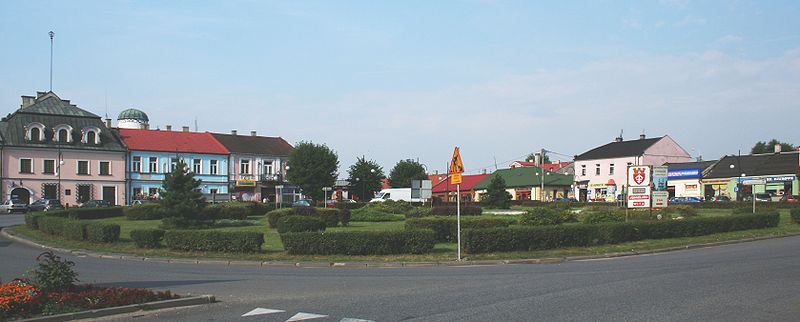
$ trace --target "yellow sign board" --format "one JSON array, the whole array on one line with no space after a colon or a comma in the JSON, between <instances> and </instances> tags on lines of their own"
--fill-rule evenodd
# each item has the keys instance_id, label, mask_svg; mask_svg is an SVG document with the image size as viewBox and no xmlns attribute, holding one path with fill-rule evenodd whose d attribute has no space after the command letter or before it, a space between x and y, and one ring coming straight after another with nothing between
<instances>
[{"instance_id":1,"label":"yellow sign board","mask_svg":"<svg viewBox=\"0 0 800 322\"><path fill-rule=\"evenodd\" d=\"M460 154L459 149L458 147L455 147L449 171L450 174L460 174L464 172L464 169ZM459 184L460 182L460 175L459 177Z\"/></svg>"},{"instance_id":2,"label":"yellow sign board","mask_svg":"<svg viewBox=\"0 0 800 322\"><path fill-rule=\"evenodd\" d=\"M451 184L456 185L460 184L462 181L462 175L459 173L453 173L455 174L451 174L450 181Z\"/></svg>"}]
</instances>

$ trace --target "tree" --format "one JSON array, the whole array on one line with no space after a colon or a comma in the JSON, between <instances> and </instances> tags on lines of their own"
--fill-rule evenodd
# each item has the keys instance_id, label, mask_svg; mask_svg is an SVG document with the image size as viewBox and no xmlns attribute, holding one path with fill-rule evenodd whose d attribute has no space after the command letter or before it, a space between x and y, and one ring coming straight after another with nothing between
<instances>
[{"instance_id":1,"label":"tree","mask_svg":"<svg viewBox=\"0 0 800 322\"><path fill-rule=\"evenodd\" d=\"M356 195L359 200L369 200L375 191L379 191L382 187L381 180L385 178L382 167L380 167L374 160L367 161L364 156L357 159L356 163L350 166L348 173L348 180L350 193Z\"/></svg>"},{"instance_id":2,"label":"tree","mask_svg":"<svg viewBox=\"0 0 800 322\"><path fill-rule=\"evenodd\" d=\"M534 162L538 153L536 152L532 153L530 153L525 159L525 161L532 162ZM551 163L551 162L548 155L546 154L545 154L543 159L544 159L542 163L544 164Z\"/></svg>"},{"instance_id":3,"label":"tree","mask_svg":"<svg viewBox=\"0 0 800 322\"><path fill-rule=\"evenodd\" d=\"M778 144L781 146L781 151L785 152L789 151L793 151L797 148L793 145L785 142L781 142L776 139L772 139L772 140L768 142L764 142L760 141L755 144L751 150L751 154L774 153L774 146Z\"/></svg>"},{"instance_id":4,"label":"tree","mask_svg":"<svg viewBox=\"0 0 800 322\"><path fill-rule=\"evenodd\" d=\"M163 189L160 194L161 198L160 203L164 210L165 214L164 227L186 227L195 225L202 220L201 211L205 204L205 199L199 189L201 181L194 178L194 173L188 171L186 163L182 160L178 160L172 172L167 174L163 181Z\"/></svg>"},{"instance_id":5,"label":"tree","mask_svg":"<svg viewBox=\"0 0 800 322\"><path fill-rule=\"evenodd\" d=\"M411 180L427 180L428 178L424 166L418 162L410 159L406 160L402 160L397 163L391 171L389 177L389 182L392 187L397 188L407 188L411 187Z\"/></svg>"},{"instance_id":6,"label":"tree","mask_svg":"<svg viewBox=\"0 0 800 322\"><path fill-rule=\"evenodd\" d=\"M316 144L309 142L299 142L290 155L287 162L287 177L288 181L299 186L302 190L304 194L315 200L323 200L323 195L322 187L332 187L338 175L337 171L339 166L338 155L324 144Z\"/></svg>"},{"instance_id":7,"label":"tree","mask_svg":"<svg viewBox=\"0 0 800 322\"><path fill-rule=\"evenodd\" d=\"M509 209L510 207L511 194L506 189L506 184L503 178L498 174L494 174L487 189L487 193L481 197L481 203L486 207L504 209Z\"/></svg>"}]
</instances>

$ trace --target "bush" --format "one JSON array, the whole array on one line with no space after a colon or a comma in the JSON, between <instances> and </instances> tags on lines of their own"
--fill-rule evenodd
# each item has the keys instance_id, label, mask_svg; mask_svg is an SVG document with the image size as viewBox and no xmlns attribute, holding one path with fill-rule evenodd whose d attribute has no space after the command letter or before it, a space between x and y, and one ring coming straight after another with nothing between
<instances>
[{"instance_id":1,"label":"bush","mask_svg":"<svg viewBox=\"0 0 800 322\"><path fill-rule=\"evenodd\" d=\"M151 220L162 219L164 216L164 211L159 203L148 203L146 204L136 205L123 208L123 213L128 220Z\"/></svg>"},{"instance_id":2,"label":"bush","mask_svg":"<svg viewBox=\"0 0 800 322\"><path fill-rule=\"evenodd\" d=\"M124 216L124 213L122 207L108 207L104 208L71 208L67 210L69 214L68 215L70 218L83 220L88 219L103 219L107 218L120 217Z\"/></svg>"},{"instance_id":3,"label":"bush","mask_svg":"<svg viewBox=\"0 0 800 322\"><path fill-rule=\"evenodd\" d=\"M264 241L263 234L251 232L232 232L210 231L184 230L172 230L166 232L164 236L164 244L170 249L184 251L209 251L239 253L254 253L259 252Z\"/></svg>"},{"instance_id":4,"label":"bush","mask_svg":"<svg viewBox=\"0 0 800 322\"><path fill-rule=\"evenodd\" d=\"M314 216L317 214L317 210L315 207L307 206L302 206L300 207L295 207L291 208L293 212L295 215L304 216Z\"/></svg>"},{"instance_id":5,"label":"bush","mask_svg":"<svg viewBox=\"0 0 800 322\"><path fill-rule=\"evenodd\" d=\"M267 213L267 218L269 227L271 228L275 228L277 227L277 223L280 218L283 217L291 215L295 215L293 208L281 208L283 209L279 209L273 210Z\"/></svg>"},{"instance_id":6,"label":"bush","mask_svg":"<svg viewBox=\"0 0 800 322\"><path fill-rule=\"evenodd\" d=\"M340 211L337 209L332 209L324 208L322 209L317 209L315 217L320 219L325 223L327 227L336 227L340 220Z\"/></svg>"},{"instance_id":7,"label":"bush","mask_svg":"<svg viewBox=\"0 0 800 322\"><path fill-rule=\"evenodd\" d=\"M449 217L427 217L423 218L406 219L405 227L407 230L426 229L434 230L434 237L437 242L442 242L455 241L457 238L457 218ZM497 227L506 227L513 223L514 219L494 218L463 218L461 222L462 231L466 229Z\"/></svg>"},{"instance_id":8,"label":"bush","mask_svg":"<svg viewBox=\"0 0 800 322\"><path fill-rule=\"evenodd\" d=\"M408 218L418 218L432 216L433 214L433 208L429 207L414 207L405 213L405 217Z\"/></svg>"},{"instance_id":9,"label":"bush","mask_svg":"<svg viewBox=\"0 0 800 322\"><path fill-rule=\"evenodd\" d=\"M207 229L213 226L213 221L207 220L201 220L195 219L198 217L189 218L181 216L179 217L167 217L162 219L162 224L158 226L163 230L178 229Z\"/></svg>"},{"instance_id":10,"label":"bush","mask_svg":"<svg viewBox=\"0 0 800 322\"><path fill-rule=\"evenodd\" d=\"M800 224L800 208L794 208L790 210L790 215L792 222Z\"/></svg>"},{"instance_id":11,"label":"bush","mask_svg":"<svg viewBox=\"0 0 800 322\"><path fill-rule=\"evenodd\" d=\"M351 216L351 221L356 222L383 222L402 221L407 219L404 215L392 214L377 214L370 213L366 214L355 214Z\"/></svg>"},{"instance_id":12,"label":"bush","mask_svg":"<svg viewBox=\"0 0 800 322\"><path fill-rule=\"evenodd\" d=\"M69 219L59 217L49 216L42 216L37 220L38 224L39 230L45 233L52 235L61 235L65 222Z\"/></svg>"},{"instance_id":13,"label":"bush","mask_svg":"<svg viewBox=\"0 0 800 322\"><path fill-rule=\"evenodd\" d=\"M326 223L322 219L308 216L299 216L293 215L280 218L277 224L277 229L280 234L291 232L323 231L326 229Z\"/></svg>"},{"instance_id":14,"label":"bush","mask_svg":"<svg viewBox=\"0 0 800 322\"><path fill-rule=\"evenodd\" d=\"M517 226L513 227L466 230L463 237L465 251L469 253L481 253L503 251L523 251L569 247L584 247L596 245L621 243L646 239L657 239L698 236L723 232L774 227L778 225L780 218L777 212L763 214L735 215L724 217L692 218L688 219L651 222L609 223L584 225L537 226L531 227Z\"/></svg>"},{"instance_id":15,"label":"bush","mask_svg":"<svg viewBox=\"0 0 800 322\"><path fill-rule=\"evenodd\" d=\"M519 222L522 225L536 226L553 225L557 225L562 223L563 219L560 213L564 211L559 210L541 207L535 207L528 210L526 214L523 214Z\"/></svg>"},{"instance_id":16,"label":"bush","mask_svg":"<svg viewBox=\"0 0 800 322\"><path fill-rule=\"evenodd\" d=\"M591 224L613 222L625 222L625 213L616 209L604 209L606 210L594 211L590 212L581 219L584 224Z\"/></svg>"},{"instance_id":17,"label":"bush","mask_svg":"<svg viewBox=\"0 0 800 322\"><path fill-rule=\"evenodd\" d=\"M262 214L261 209L256 203L250 202L224 202L226 203L221 203L209 205L203 208L203 218L215 220L225 219L244 220L249 216Z\"/></svg>"},{"instance_id":18,"label":"bush","mask_svg":"<svg viewBox=\"0 0 800 322\"><path fill-rule=\"evenodd\" d=\"M139 248L157 248L161 246L160 242L164 236L165 232L164 230L156 229L141 229L137 230L132 230L130 233L130 237Z\"/></svg>"},{"instance_id":19,"label":"bush","mask_svg":"<svg viewBox=\"0 0 800 322\"><path fill-rule=\"evenodd\" d=\"M360 208L353 210L353 215L374 214L404 214L413 208L413 205L409 203L404 201L399 201L387 200L383 202L371 202Z\"/></svg>"},{"instance_id":20,"label":"bush","mask_svg":"<svg viewBox=\"0 0 800 322\"><path fill-rule=\"evenodd\" d=\"M337 209L344 209L353 210L361 208L367 205L367 203L363 202L338 202L334 204Z\"/></svg>"},{"instance_id":21,"label":"bush","mask_svg":"<svg viewBox=\"0 0 800 322\"><path fill-rule=\"evenodd\" d=\"M422 254L431 252L435 244L434 232L427 230L407 230L405 231L385 231L377 232L359 231L337 232L306 232L281 234L281 240L288 254L299 255L378 255L401 254Z\"/></svg>"},{"instance_id":22,"label":"bush","mask_svg":"<svg viewBox=\"0 0 800 322\"><path fill-rule=\"evenodd\" d=\"M340 208L339 211L340 219L342 226L348 226L351 219L351 210L347 208Z\"/></svg>"},{"instance_id":23,"label":"bush","mask_svg":"<svg viewBox=\"0 0 800 322\"><path fill-rule=\"evenodd\" d=\"M87 223L76 220L68 220L63 223L62 228L63 226L62 236L69 239L81 241L86 239L86 235L85 228L87 225Z\"/></svg>"},{"instance_id":24,"label":"bush","mask_svg":"<svg viewBox=\"0 0 800 322\"><path fill-rule=\"evenodd\" d=\"M685 218L698 216L698 213L696 209L690 206L686 205L677 205L673 206L670 206L664 209L663 212L665 214L671 214L669 215L675 214Z\"/></svg>"},{"instance_id":25,"label":"bush","mask_svg":"<svg viewBox=\"0 0 800 322\"><path fill-rule=\"evenodd\" d=\"M112 243L118 241L120 237L120 225L116 224L101 223L96 222L92 223L88 223L86 226L86 240L93 242Z\"/></svg>"},{"instance_id":26,"label":"bush","mask_svg":"<svg viewBox=\"0 0 800 322\"><path fill-rule=\"evenodd\" d=\"M78 274L73 271L74 263L68 260L63 260L51 251L40 254L37 258L37 266L29 272L32 284L43 290L48 291L68 290L73 287L77 279Z\"/></svg>"},{"instance_id":27,"label":"bush","mask_svg":"<svg viewBox=\"0 0 800 322\"><path fill-rule=\"evenodd\" d=\"M51 216L52 218L52 212L48 213L40 212L32 212L34 213L29 213L25 214L25 223L27 227L31 229L38 230L40 229L38 223L40 218L47 216Z\"/></svg>"},{"instance_id":28,"label":"bush","mask_svg":"<svg viewBox=\"0 0 800 322\"><path fill-rule=\"evenodd\" d=\"M449 206L439 206L433 207L432 214L436 216L456 216L457 214L458 206L447 205ZM461 205L461 216L478 216L482 214L482 207L475 205Z\"/></svg>"}]
</instances>

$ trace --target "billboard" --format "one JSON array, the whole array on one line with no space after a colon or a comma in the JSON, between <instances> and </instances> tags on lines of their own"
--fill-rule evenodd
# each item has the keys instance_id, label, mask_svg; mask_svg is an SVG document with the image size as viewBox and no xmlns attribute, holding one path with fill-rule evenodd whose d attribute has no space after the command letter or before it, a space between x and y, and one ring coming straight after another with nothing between
<instances>
[{"instance_id":1,"label":"billboard","mask_svg":"<svg viewBox=\"0 0 800 322\"><path fill-rule=\"evenodd\" d=\"M628 177L627 184L632 187L635 186L649 186L651 182L651 170L650 166L630 166L628 169Z\"/></svg>"},{"instance_id":2,"label":"billboard","mask_svg":"<svg viewBox=\"0 0 800 322\"><path fill-rule=\"evenodd\" d=\"M653 191L667 191L668 167L664 166L654 166L652 171Z\"/></svg>"},{"instance_id":3,"label":"billboard","mask_svg":"<svg viewBox=\"0 0 800 322\"><path fill-rule=\"evenodd\" d=\"M648 186L632 186L628 188L627 204L628 208L649 208L651 205L651 188Z\"/></svg>"}]
</instances>

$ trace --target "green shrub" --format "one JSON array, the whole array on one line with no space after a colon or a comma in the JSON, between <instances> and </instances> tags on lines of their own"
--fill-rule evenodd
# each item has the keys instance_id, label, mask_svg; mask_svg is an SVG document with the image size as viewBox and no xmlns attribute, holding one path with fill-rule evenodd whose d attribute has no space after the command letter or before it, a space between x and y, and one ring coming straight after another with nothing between
<instances>
[{"instance_id":1,"label":"green shrub","mask_svg":"<svg viewBox=\"0 0 800 322\"><path fill-rule=\"evenodd\" d=\"M164 230L156 229L139 229L130 231L130 237L139 248L157 248L161 246L160 244L165 232Z\"/></svg>"},{"instance_id":2,"label":"green shrub","mask_svg":"<svg viewBox=\"0 0 800 322\"><path fill-rule=\"evenodd\" d=\"M670 215L675 214L681 217L687 218L690 217L694 217L698 216L698 212L694 207L687 205L673 205L675 206L670 206L664 209L663 212Z\"/></svg>"},{"instance_id":3,"label":"green shrub","mask_svg":"<svg viewBox=\"0 0 800 322\"><path fill-rule=\"evenodd\" d=\"M340 211L337 209L333 209L323 208L317 210L314 216L320 219L325 223L327 227L336 227L340 220Z\"/></svg>"},{"instance_id":4,"label":"green shrub","mask_svg":"<svg viewBox=\"0 0 800 322\"><path fill-rule=\"evenodd\" d=\"M244 220L249 216L262 214L256 203L250 202L226 202L224 203L220 203L208 205L202 209L204 219L205 218L215 220L225 219Z\"/></svg>"},{"instance_id":5,"label":"green shrub","mask_svg":"<svg viewBox=\"0 0 800 322\"><path fill-rule=\"evenodd\" d=\"M306 216L315 216L317 213L317 208L310 206L302 206L298 207L293 207L291 208L293 212L295 215Z\"/></svg>"},{"instance_id":6,"label":"green shrub","mask_svg":"<svg viewBox=\"0 0 800 322\"><path fill-rule=\"evenodd\" d=\"M780 219L778 212L771 213L736 215L721 217L696 218L650 222L607 223L599 224L544 226L525 227L521 226L466 230L463 237L465 251L469 253L480 253L504 251L523 251L569 247L584 247L596 245L621 243L646 239L657 239L698 236L731 231L776 227Z\"/></svg>"},{"instance_id":7,"label":"green shrub","mask_svg":"<svg viewBox=\"0 0 800 322\"><path fill-rule=\"evenodd\" d=\"M407 230L405 231L382 231L378 232L362 231L334 232L306 232L281 234L281 240L288 254L299 255L378 255L401 254L422 254L431 252L435 244L434 232L427 230Z\"/></svg>"},{"instance_id":8,"label":"green shrub","mask_svg":"<svg viewBox=\"0 0 800 322\"><path fill-rule=\"evenodd\" d=\"M201 220L195 219L199 217L188 218L184 216L178 217L167 217L162 219L162 224L158 226L163 230L180 229L207 229L213 226L213 220Z\"/></svg>"},{"instance_id":9,"label":"green shrub","mask_svg":"<svg viewBox=\"0 0 800 322\"><path fill-rule=\"evenodd\" d=\"M368 204L364 202L338 202L334 204L337 209L344 209L353 210L358 209L363 207Z\"/></svg>"},{"instance_id":10,"label":"green shrub","mask_svg":"<svg viewBox=\"0 0 800 322\"><path fill-rule=\"evenodd\" d=\"M264 242L263 233L245 232L200 231L196 230L172 230L166 232L164 236L164 244L170 249L184 251L208 251L238 253L255 253L260 251L261 246Z\"/></svg>"},{"instance_id":11,"label":"green shrub","mask_svg":"<svg viewBox=\"0 0 800 322\"><path fill-rule=\"evenodd\" d=\"M321 219L316 217L292 215L280 218L277 224L277 231L281 234L289 232L325 231L326 227L326 223Z\"/></svg>"},{"instance_id":12,"label":"green shrub","mask_svg":"<svg viewBox=\"0 0 800 322\"><path fill-rule=\"evenodd\" d=\"M162 219L164 216L164 212L160 204L156 203L148 203L146 204L136 205L123 208L123 212L125 216L128 220L151 220Z\"/></svg>"},{"instance_id":13,"label":"green shrub","mask_svg":"<svg viewBox=\"0 0 800 322\"><path fill-rule=\"evenodd\" d=\"M437 242L442 242L455 241L457 238L457 218L449 217L428 217L407 219L405 226L406 230L428 229L433 230L435 234L434 237ZM513 223L514 219L496 218L462 218L461 223L462 230L479 228L500 227L506 227Z\"/></svg>"},{"instance_id":14,"label":"green shrub","mask_svg":"<svg viewBox=\"0 0 800 322\"><path fill-rule=\"evenodd\" d=\"M522 225L536 226L553 225L557 225L562 223L563 221L562 217L560 213L564 211L549 208L539 207L528 209L527 213L523 214L519 222Z\"/></svg>"},{"instance_id":15,"label":"green shrub","mask_svg":"<svg viewBox=\"0 0 800 322\"><path fill-rule=\"evenodd\" d=\"M37 262L37 266L27 273L31 276L31 283L44 291L58 291L67 290L73 287L75 282L79 282L77 278L78 274L72 269L75 263L68 260L63 260L51 251L48 251L41 254L36 258Z\"/></svg>"},{"instance_id":16,"label":"green shrub","mask_svg":"<svg viewBox=\"0 0 800 322\"><path fill-rule=\"evenodd\" d=\"M43 216L38 218L38 224L39 230L45 233L58 236L62 234L64 224L68 219L66 218L50 216Z\"/></svg>"},{"instance_id":17,"label":"green shrub","mask_svg":"<svg viewBox=\"0 0 800 322\"><path fill-rule=\"evenodd\" d=\"M625 213L616 209L603 209L605 210L594 211L590 212L581 219L584 224L591 224L611 222L625 222Z\"/></svg>"},{"instance_id":18,"label":"green shrub","mask_svg":"<svg viewBox=\"0 0 800 322\"><path fill-rule=\"evenodd\" d=\"M112 243L118 241L120 237L120 225L116 224L100 223L96 222L86 224L86 238L88 241L102 243Z\"/></svg>"},{"instance_id":19,"label":"green shrub","mask_svg":"<svg viewBox=\"0 0 800 322\"><path fill-rule=\"evenodd\" d=\"M413 208L413 205L409 203L404 201L399 201L387 200L383 202L371 202L360 208L353 210L353 215L372 214L404 214Z\"/></svg>"},{"instance_id":20,"label":"green shrub","mask_svg":"<svg viewBox=\"0 0 800 322\"><path fill-rule=\"evenodd\" d=\"M87 223L77 220L68 220L63 223L62 228L63 226L62 236L69 239L81 241L86 239L86 235L85 228L87 225Z\"/></svg>"},{"instance_id":21,"label":"green shrub","mask_svg":"<svg viewBox=\"0 0 800 322\"><path fill-rule=\"evenodd\" d=\"M40 218L47 216L53 212L48 213L40 212L31 212L33 213L29 213L25 214L25 223L26 225L29 229L40 230L38 222Z\"/></svg>"},{"instance_id":22,"label":"green shrub","mask_svg":"<svg viewBox=\"0 0 800 322\"><path fill-rule=\"evenodd\" d=\"M340 208L339 211L340 219L342 226L348 226L351 219L351 210L347 208Z\"/></svg>"},{"instance_id":23,"label":"green shrub","mask_svg":"<svg viewBox=\"0 0 800 322\"><path fill-rule=\"evenodd\" d=\"M414 207L405 213L405 217L408 218L418 218L432 216L433 214L433 208L429 207Z\"/></svg>"},{"instance_id":24,"label":"green shrub","mask_svg":"<svg viewBox=\"0 0 800 322\"><path fill-rule=\"evenodd\" d=\"M353 214L351 217L351 221L358 222L381 222L402 221L407 219L404 215L394 214L382 214L369 213L365 214Z\"/></svg>"},{"instance_id":25,"label":"green shrub","mask_svg":"<svg viewBox=\"0 0 800 322\"><path fill-rule=\"evenodd\" d=\"M449 205L447 206L437 206L433 207L432 214L436 216L456 216L458 211L458 206ZM478 216L482 214L482 207L475 205L462 205L460 208L462 216Z\"/></svg>"},{"instance_id":26,"label":"green shrub","mask_svg":"<svg viewBox=\"0 0 800 322\"><path fill-rule=\"evenodd\" d=\"M790 210L790 214L791 220L795 223L796 223L800 224L800 207L798 208L794 208Z\"/></svg>"},{"instance_id":27,"label":"green shrub","mask_svg":"<svg viewBox=\"0 0 800 322\"><path fill-rule=\"evenodd\" d=\"M122 207L107 207L103 208L71 208L67 210L70 218L83 220L90 219L103 219L107 218L120 217L124 216L124 213Z\"/></svg>"},{"instance_id":28,"label":"green shrub","mask_svg":"<svg viewBox=\"0 0 800 322\"><path fill-rule=\"evenodd\" d=\"M293 215L295 215L293 208L281 208L283 209L279 209L273 210L267 213L267 218L269 227L272 228L276 228L278 220L282 217Z\"/></svg>"}]
</instances>

